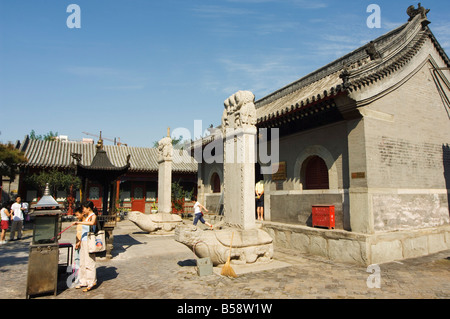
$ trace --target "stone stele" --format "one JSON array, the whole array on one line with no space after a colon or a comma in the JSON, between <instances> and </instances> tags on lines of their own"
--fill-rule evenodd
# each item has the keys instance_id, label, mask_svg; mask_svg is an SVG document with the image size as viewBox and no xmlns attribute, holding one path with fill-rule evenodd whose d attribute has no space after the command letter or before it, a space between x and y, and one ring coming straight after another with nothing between
<instances>
[{"instance_id":1,"label":"stone stele","mask_svg":"<svg viewBox=\"0 0 450 319\"><path fill-rule=\"evenodd\" d=\"M180 225L175 229L175 239L191 248L197 256L201 258L210 257L213 265L225 264L232 244L231 262L239 264L251 264L257 262L267 262L273 258L273 240L268 233L258 228L255 221L255 141L257 130L255 125L256 121L255 97L251 91L239 91L224 102L225 107L222 119L222 130L224 141L224 226L221 230L203 231L192 226ZM231 242L231 238L234 233L233 242Z\"/></svg>"}]
</instances>

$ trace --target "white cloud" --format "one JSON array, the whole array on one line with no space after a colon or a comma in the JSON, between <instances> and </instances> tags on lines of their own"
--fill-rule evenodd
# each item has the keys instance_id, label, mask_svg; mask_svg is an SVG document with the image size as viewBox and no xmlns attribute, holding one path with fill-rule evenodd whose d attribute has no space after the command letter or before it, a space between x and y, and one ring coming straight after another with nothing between
<instances>
[{"instance_id":1,"label":"white cloud","mask_svg":"<svg viewBox=\"0 0 450 319\"><path fill-rule=\"evenodd\" d=\"M285 86L301 77L307 73L308 66L302 56L288 50L278 50L259 56L248 57L240 56L227 56L221 57L218 61L224 71L220 80L220 91L226 95L232 94L239 90L250 90L256 95L257 99L261 98L273 91Z\"/></svg>"}]
</instances>

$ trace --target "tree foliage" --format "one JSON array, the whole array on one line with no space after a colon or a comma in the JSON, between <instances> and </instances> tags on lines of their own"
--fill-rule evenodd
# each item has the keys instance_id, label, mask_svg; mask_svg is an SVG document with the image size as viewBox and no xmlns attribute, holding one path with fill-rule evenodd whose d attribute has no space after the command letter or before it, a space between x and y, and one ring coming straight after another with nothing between
<instances>
[{"instance_id":1,"label":"tree foliage","mask_svg":"<svg viewBox=\"0 0 450 319\"><path fill-rule=\"evenodd\" d=\"M5 144L0 144L0 176L8 176L12 181L17 173L17 168L19 164L22 164L28 162L23 152L18 151L12 144L3 145Z\"/></svg>"},{"instance_id":2,"label":"tree foliage","mask_svg":"<svg viewBox=\"0 0 450 319\"><path fill-rule=\"evenodd\" d=\"M56 140L57 135L58 137L58 132L55 133L51 131L44 135L37 135L34 129L29 134L30 139L35 140L52 141Z\"/></svg>"},{"instance_id":3,"label":"tree foliage","mask_svg":"<svg viewBox=\"0 0 450 319\"><path fill-rule=\"evenodd\" d=\"M180 183L176 181L172 183L172 197L172 202L174 206L177 211L183 211L183 205L185 201L185 198L192 198L193 192L194 194L194 188L190 191L186 191Z\"/></svg>"},{"instance_id":4,"label":"tree foliage","mask_svg":"<svg viewBox=\"0 0 450 319\"><path fill-rule=\"evenodd\" d=\"M42 193L45 188L47 182L49 186L51 192L53 196L57 195L57 190L64 190L69 193L71 187L74 189L79 189L81 186L81 179L73 174L62 172L56 169L53 169L49 171L44 171L38 174L34 174L30 176L25 179L26 183L34 186L40 190Z\"/></svg>"}]
</instances>

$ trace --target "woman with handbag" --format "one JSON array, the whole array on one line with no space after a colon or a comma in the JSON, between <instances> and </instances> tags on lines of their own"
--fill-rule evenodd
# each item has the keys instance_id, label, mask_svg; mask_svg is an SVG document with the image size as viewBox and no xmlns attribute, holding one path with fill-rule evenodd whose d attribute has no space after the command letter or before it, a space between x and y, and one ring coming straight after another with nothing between
<instances>
[{"instance_id":1,"label":"woman with handbag","mask_svg":"<svg viewBox=\"0 0 450 319\"><path fill-rule=\"evenodd\" d=\"M83 214L85 217L84 221L73 222L73 225L82 225L80 253L79 285L76 286L76 288L87 287L82 291L86 292L91 290L95 286L97 282L96 273L96 268L95 253L89 253L88 242L88 235L90 231L95 232L97 227L97 222L96 209L91 201L88 201L82 204L83 210Z\"/></svg>"}]
</instances>

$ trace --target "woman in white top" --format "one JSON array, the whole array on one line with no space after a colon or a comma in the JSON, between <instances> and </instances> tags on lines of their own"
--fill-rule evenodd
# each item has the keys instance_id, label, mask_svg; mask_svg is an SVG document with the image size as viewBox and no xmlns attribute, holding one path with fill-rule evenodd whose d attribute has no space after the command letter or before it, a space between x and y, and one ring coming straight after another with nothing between
<instances>
[{"instance_id":1,"label":"woman in white top","mask_svg":"<svg viewBox=\"0 0 450 319\"><path fill-rule=\"evenodd\" d=\"M4 203L3 203L1 207L2 207L0 212L1 216L1 231L0 244L2 244L6 243L5 238L7 229L9 228L9 220L11 217L11 215L8 209L8 205L9 206L6 202Z\"/></svg>"},{"instance_id":2,"label":"woman in white top","mask_svg":"<svg viewBox=\"0 0 450 319\"><path fill-rule=\"evenodd\" d=\"M204 224L208 226L212 231L213 227L213 226L205 221L203 217L202 209L206 212L208 212L208 210L202 205L197 201L196 202L194 205L194 226L196 226L199 220Z\"/></svg>"},{"instance_id":3,"label":"woman in white top","mask_svg":"<svg viewBox=\"0 0 450 319\"><path fill-rule=\"evenodd\" d=\"M94 232L97 225L97 217L94 211L96 210L93 203L90 201L86 201L88 202L83 203L83 213L85 217L85 221L78 221L73 223L73 225L82 225L80 256L79 285L76 286L76 288L87 287L82 291L86 292L89 291L97 284L96 269L96 259L95 253L89 253L87 239L88 234L91 226L93 227L92 231Z\"/></svg>"}]
</instances>

